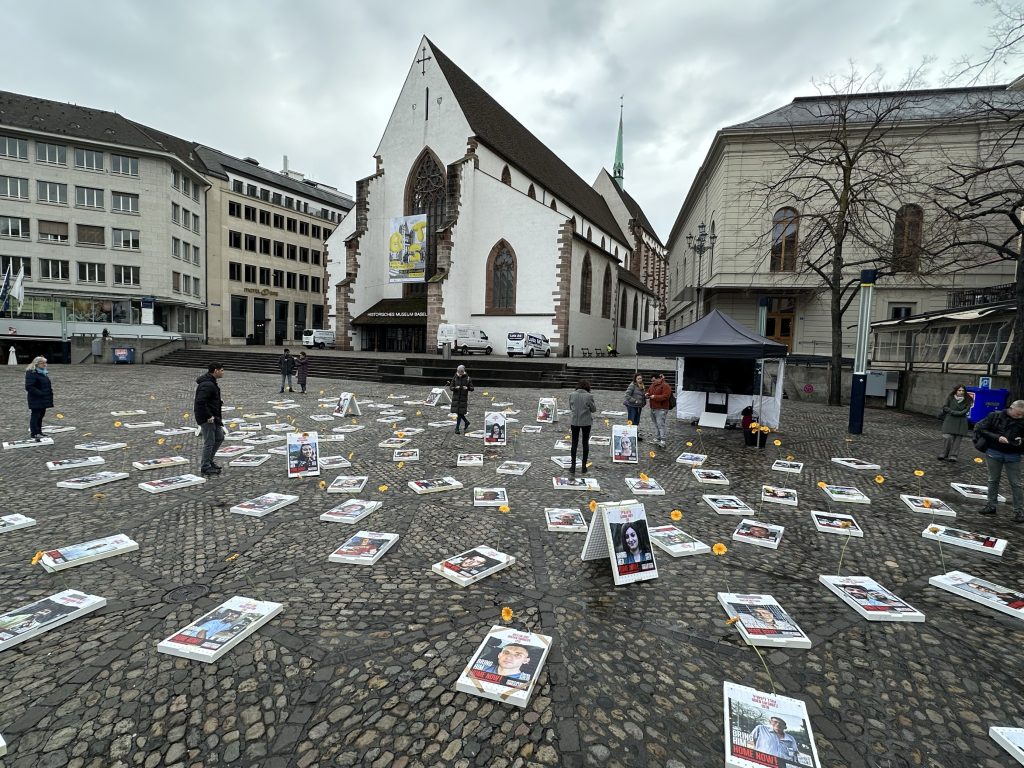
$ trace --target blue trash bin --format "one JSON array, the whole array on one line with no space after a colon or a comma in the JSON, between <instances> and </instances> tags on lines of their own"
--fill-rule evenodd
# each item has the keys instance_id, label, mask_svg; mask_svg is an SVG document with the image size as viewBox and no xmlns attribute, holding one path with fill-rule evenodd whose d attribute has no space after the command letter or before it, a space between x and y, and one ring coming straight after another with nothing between
<instances>
[{"instance_id":1,"label":"blue trash bin","mask_svg":"<svg viewBox=\"0 0 1024 768\"><path fill-rule=\"evenodd\" d=\"M112 349L112 362L115 364L123 363L124 364L133 364L135 361L135 347L116 347Z\"/></svg>"},{"instance_id":2,"label":"blue trash bin","mask_svg":"<svg viewBox=\"0 0 1024 768\"><path fill-rule=\"evenodd\" d=\"M974 403L968 415L968 420L975 425L991 413L1006 408L1010 390L1004 389L994 389L969 386L965 389L973 395Z\"/></svg>"}]
</instances>

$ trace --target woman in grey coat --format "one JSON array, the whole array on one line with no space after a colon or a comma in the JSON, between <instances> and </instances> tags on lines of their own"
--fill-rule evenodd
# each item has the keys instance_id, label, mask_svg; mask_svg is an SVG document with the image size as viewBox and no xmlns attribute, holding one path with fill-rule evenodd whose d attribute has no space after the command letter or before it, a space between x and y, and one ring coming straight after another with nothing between
<instances>
[{"instance_id":1,"label":"woman in grey coat","mask_svg":"<svg viewBox=\"0 0 1024 768\"><path fill-rule=\"evenodd\" d=\"M968 420L967 416L973 404L964 386L959 384L948 395L942 409L943 416L942 429L944 440L942 453L936 458L942 461L956 461L963 436L968 434Z\"/></svg>"},{"instance_id":2,"label":"woman in grey coat","mask_svg":"<svg viewBox=\"0 0 1024 768\"><path fill-rule=\"evenodd\" d=\"M589 380L584 379L579 381L576 389L569 397L570 415L571 420L570 424L572 441L571 446L571 467L570 472L575 473L577 450L578 445L582 436L582 473L586 474L589 449L589 441L596 405L590 390Z\"/></svg>"}]
</instances>

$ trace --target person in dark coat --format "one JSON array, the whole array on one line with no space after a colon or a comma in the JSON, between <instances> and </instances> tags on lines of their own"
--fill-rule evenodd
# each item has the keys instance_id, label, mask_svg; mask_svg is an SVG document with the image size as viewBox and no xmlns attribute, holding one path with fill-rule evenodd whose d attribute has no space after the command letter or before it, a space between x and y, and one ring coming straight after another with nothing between
<instances>
[{"instance_id":1,"label":"person in dark coat","mask_svg":"<svg viewBox=\"0 0 1024 768\"><path fill-rule=\"evenodd\" d=\"M295 360L295 365L296 377L301 393L306 393L307 378L310 359L303 350Z\"/></svg>"},{"instance_id":2,"label":"person in dark coat","mask_svg":"<svg viewBox=\"0 0 1024 768\"><path fill-rule=\"evenodd\" d=\"M937 458L941 461L956 461L963 436L968 434L968 414L973 404L964 385L957 385L948 395L942 409L943 416L942 429L944 440L942 452Z\"/></svg>"},{"instance_id":3,"label":"person in dark coat","mask_svg":"<svg viewBox=\"0 0 1024 768\"><path fill-rule=\"evenodd\" d=\"M460 427L464 421L467 431L470 423L466 417L468 409L468 393L474 389L472 381L468 375L464 365L459 365L455 375L450 383L452 394L452 400L450 411L457 414L455 433L460 435Z\"/></svg>"},{"instance_id":4,"label":"person in dark coat","mask_svg":"<svg viewBox=\"0 0 1024 768\"><path fill-rule=\"evenodd\" d=\"M222 363L216 362L209 364L207 372L196 379L197 386L193 410L196 421L199 425L203 441L201 457L201 475L221 475L222 468L214 463L214 456L224 440L224 433L222 417L222 400L218 381L223 375L224 371Z\"/></svg>"},{"instance_id":5,"label":"person in dark coat","mask_svg":"<svg viewBox=\"0 0 1024 768\"><path fill-rule=\"evenodd\" d=\"M1024 523L1024 486L1020 474L1021 455L1024 451L1024 400L1015 400L1004 410L992 412L975 426L976 437L984 438L986 462L988 473L987 504L979 513L985 515L995 515L1001 476L1005 471L1012 495L1014 515L1013 522Z\"/></svg>"},{"instance_id":6,"label":"person in dark coat","mask_svg":"<svg viewBox=\"0 0 1024 768\"><path fill-rule=\"evenodd\" d=\"M279 359L278 363L281 376L281 385L280 392L284 393L286 382L287 384L288 392L293 392L292 379L296 367L295 363L295 359L291 354L289 349L285 348L282 355Z\"/></svg>"},{"instance_id":7,"label":"person in dark coat","mask_svg":"<svg viewBox=\"0 0 1024 768\"><path fill-rule=\"evenodd\" d=\"M32 438L39 440L43 437L42 424L46 409L54 406L52 386L48 376L47 359L38 355L26 369L25 384L28 406L30 413L30 433Z\"/></svg>"}]
</instances>

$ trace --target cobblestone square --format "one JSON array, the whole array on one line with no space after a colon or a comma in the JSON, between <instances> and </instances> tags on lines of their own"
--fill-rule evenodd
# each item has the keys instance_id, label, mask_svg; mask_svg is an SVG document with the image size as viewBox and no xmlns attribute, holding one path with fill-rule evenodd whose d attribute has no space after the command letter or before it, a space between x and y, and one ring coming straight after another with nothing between
<instances>
[{"instance_id":1,"label":"cobblestone square","mask_svg":"<svg viewBox=\"0 0 1024 768\"><path fill-rule=\"evenodd\" d=\"M507 447L494 449L426 422L447 418L447 410L385 399L390 393L421 400L428 390L360 382L315 380L278 419L312 432L355 422L367 427L321 448L324 455L351 455L352 468L287 480L281 455L256 468L229 467L202 486L151 496L136 486L144 480L199 470L199 438L115 427L115 421L160 420L167 426L190 426L196 370L154 366L52 367L56 406L43 423L77 429L53 435L55 445L0 452L0 513L28 514L38 525L0 534L0 613L68 588L106 597L105 608L0 653L0 732L9 743L2 767L394 766L639 766L685 768L723 764L723 680L805 700L823 766L997 768L1014 764L987 734L990 725L1024 726L1022 622L928 586L929 577L957 569L1020 590L1023 558L1008 504L993 518L978 515L983 503L958 496L949 482L985 483L985 471L966 440L955 465L935 460L941 439L935 420L896 412L868 411L864 436L846 435L847 410L785 401L781 427L764 450L744 447L739 431L702 430L671 420L666 450L643 441L639 465L614 464L603 446L590 452L601 492L581 494L552 489L554 442L568 434L568 418L533 435L518 432L533 421L538 397L557 396L565 409L569 391L479 388L470 397L471 429L481 429L487 402L510 400L519 411ZM663 484L666 496L641 497L651 525L669 524L671 510L682 510L676 525L709 545L723 541L730 551L675 559L656 549L659 579L615 588L608 561L580 561L584 535L547 532L543 507L579 507L631 497L624 480L641 471ZM530 704L520 709L454 691L456 679L504 606L513 609L512 625L553 636L554 644ZM157 654L159 641L236 593L286 604L282 613L214 664ZM813 640L810 650L762 648L765 661L729 625L715 595L719 591L772 593ZM835 574L842 556L842 574L872 576L927 616L925 624L868 623L817 582L819 574ZM308 417L332 412L316 400L345 391L404 410L403 427L426 427L407 447L420 449L420 460L400 466L377 444L394 431L369 407L358 417L318 423ZM1001 559L921 538L930 520L900 502L900 493L939 496L958 512L937 522L1010 539ZM52 574L30 564L36 552L117 533L133 537L139 550ZM431 563L483 543L515 556L516 564L464 589L430 572ZM739 517L714 514L701 494L738 494L766 521L786 526L777 551L730 541ZM268 410L278 395L278 377L228 371L220 382L229 417ZM319 487L341 474L370 476L361 498L383 501L383 507L353 526L321 522L318 515L347 498ZM327 556L359 528L399 533L399 542L372 568L328 563ZM1 370L0 432L7 441L29 436L22 368ZM50 473L46 461L88 455L74 444L97 439L128 442L98 467ZM854 514L866 534L862 540L817 533L809 513L813 508ZM269 491L300 494L300 501L260 519L227 512L232 505ZM705 467L724 470L730 486L702 486L675 457L684 450L709 454ZM56 481L98 470L130 471L129 479L85 490L56 488ZM416 496L407 481L452 474L466 486L460 491ZM871 505L830 504L817 483L858 486ZM472 506L473 486L507 487L510 510ZM799 507L759 503L762 483L798 490ZM131 468L132 460L185 455L192 464L150 473ZM882 471L857 471L829 462L840 455L877 461ZM496 465L510 459L533 462L524 476L498 475ZM773 461L790 456L805 464L801 475L770 471ZM599 410L621 410L621 392L595 391ZM459 452L484 452L483 468L456 468ZM111 410L145 408L146 416L113 418ZM593 434L609 435L612 421L597 417ZM653 432L646 412L640 434Z\"/></svg>"}]
</instances>

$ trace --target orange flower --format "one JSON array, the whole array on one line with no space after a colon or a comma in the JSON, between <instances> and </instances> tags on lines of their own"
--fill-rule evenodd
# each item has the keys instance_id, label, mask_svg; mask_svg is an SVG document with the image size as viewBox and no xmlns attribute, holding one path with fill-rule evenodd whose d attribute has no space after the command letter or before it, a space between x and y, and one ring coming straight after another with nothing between
<instances>
[{"instance_id":1,"label":"orange flower","mask_svg":"<svg viewBox=\"0 0 1024 768\"><path fill-rule=\"evenodd\" d=\"M823 481L819 481L816 486L823 489L827 486L827 483Z\"/></svg>"},{"instance_id":2,"label":"orange flower","mask_svg":"<svg viewBox=\"0 0 1024 768\"><path fill-rule=\"evenodd\" d=\"M120 421L115 421L114 423L114 427L119 428L122 426L122 422Z\"/></svg>"},{"instance_id":3,"label":"orange flower","mask_svg":"<svg viewBox=\"0 0 1024 768\"><path fill-rule=\"evenodd\" d=\"M922 500L922 506L927 509L930 509L933 505L931 499L925 498L923 499Z\"/></svg>"},{"instance_id":4,"label":"orange flower","mask_svg":"<svg viewBox=\"0 0 1024 768\"><path fill-rule=\"evenodd\" d=\"M974 462L979 464L983 463L983 459L980 457L975 457L974 460Z\"/></svg>"},{"instance_id":5,"label":"orange flower","mask_svg":"<svg viewBox=\"0 0 1024 768\"><path fill-rule=\"evenodd\" d=\"M592 499L589 503L588 506L589 509L592 513L596 511L597 506L597 501Z\"/></svg>"},{"instance_id":6,"label":"orange flower","mask_svg":"<svg viewBox=\"0 0 1024 768\"><path fill-rule=\"evenodd\" d=\"M777 439L776 438L773 442L773 445L777 447L781 446L781 440Z\"/></svg>"},{"instance_id":7,"label":"orange flower","mask_svg":"<svg viewBox=\"0 0 1024 768\"><path fill-rule=\"evenodd\" d=\"M348 459L350 462L354 455L354 452L350 452L348 455Z\"/></svg>"},{"instance_id":8,"label":"orange flower","mask_svg":"<svg viewBox=\"0 0 1024 768\"><path fill-rule=\"evenodd\" d=\"M923 470L919 469L915 469L913 473L916 477L923 477L925 473Z\"/></svg>"},{"instance_id":9,"label":"orange flower","mask_svg":"<svg viewBox=\"0 0 1024 768\"><path fill-rule=\"evenodd\" d=\"M307 432L303 432L302 435L303 438L308 438L309 434Z\"/></svg>"},{"instance_id":10,"label":"orange flower","mask_svg":"<svg viewBox=\"0 0 1024 768\"><path fill-rule=\"evenodd\" d=\"M95 500L100 500L104 498L107 495L101 492L97 492L93 494L92 498Z\"/></svg>"},{"instance_id":11,"label":"orange flower","mask_svg":"<svg viewBox=\"0 0 1024 768\"><path fill-rule=\"evenodd\" d=\"M166 438L162 437L158 439L157 442L158 445L162 445L166 442Z\"/></svg>"},{"instance_id":12,"label":"orange flower","mask_svg":"<svg viewBox=\"0 0 1024 768\"><path fill-rule=\"evenodd\" d=\"M739 622L740 618L739 616L728 618L725 623L727 626L731 626Z\"/></svg>"},{"instance_id":13,"label":"orange flower","mask_svg":"<svg viewBox=\"0 0 1024 768\"><path fill-rule=\"evenodd\" d=\"M492 393L489 392L484 392L484 397L486 397Z\"/></svg>"},{"instance_id":14,"label":"orange flower","mask_svg":"<svg viewBox=\"0 0 1024 768\"><path fill-rule=\"evenodd\" d=\"M717 556L721 556L727 553L728 549L725 545L719 542L713 545L712 550L713 555Z\"/></svg>"},{"instance_id":15,"label":"orange flower","mask_svg":"<svg viewBox=\"0 0 1024 768\"><path fill-rule=\"evenodd\" d=\"M388 486L386 484L382 484L378 486L378 491L382 493L387 491L388 490Z\"/></svg>"},{"instance_id":16,"label":"orange flower","mask_svg":"<svg viewBox=\"0 0 1024 768\"><path fill-rule=\"evenodd\" d=\"M749 426L749 427L752 431L756 431L760 426L759 422L753 421Z\"/></svg>"},{"instance_id":17,"label":"orange flower","mask_svg":"<svg viewBox=\"0 0 1024 768\"><path fill-rule=\"evenodd\" d=\"M840 522L840 528L843 529L847 529L851 527L852 523L848 520L844 520Z\"/></svg>"},{"instance_id":18,"label":"orange flower","mask_svg":"<svg viewBox=\"0 0 1024 768\"><path fill-rule=\"evenodd\" d=\"M420 416L421 415L421 411L417 410L415 414L416 416Z\"/></svg>"},{"instance_id":19,"label":"orange flower","mask_svg":"<svg viewBox=\"0 0 1024 768\"><path fill-rule=\"evenodd\" d=\"M397 465L397 468L400 469L404 468L405 461L399 461Z\"/></svg>"},{"instance_id":20,"label":"orange flower","mask_svg":"<svg viewBox=\"0 0 1024 768\"><path fill-rule=\"evenodd\" d=\"M322 480L320 481L319 481L318 485L321 490L325 489L327 485L326 481Z\"/></svg>"},{"instance_id":21,"label":"orange flower","mask_svg":"<svg viewBox=\"0 0 1024 768\"><path fill-rule=\"evenodd\" d=\"M504 622L509 622L514 618L514 612L510 607L506 606L501 609L501 617Z\"/></svg>"},{"instance_id":22,"label":"orange flower","mask_svg":"<svg viewBox=\"0 0 1024 768\"><path fill-rule=\"evenodd\" d=\"M507 505L502 505L498 507L499 511L500 512L505 513L509 513L511 508Z\"/></svg>"},{"instance_id":23,"label":"orange flower","mask_svg":"<svg viewBox=\"0 0 1024 768\"><path fill-rule=\"evenodd\" d=\"M649 480L649 476L642 472L640 473L639 474L639 479L644 482L646 482Z\"/></svg>"},{"instance_id":24,"label":"orange flower","mask_svg":"<svg viewBox=\"0 0 1024 768\"><path fill-rule=\"evenodd\" d=\"M932 526L928 528L928 531L933 534L939 534L941 529L936 526Z\"/></svg>"},{"instance_id":25,"label":"orange flower","mask_svg":"<svg viewBox=\"0 0 1024 768\"><path fill-rule=\"evenodd\" d=\"M633 424L632 420L627 419L626 424L628 426L634 425Z\"/></svg>"},{"instance_id":26,"label":"orange flower","mask_svg":"<svg viewBox=\"0 0 1024 768\"><path fill-rule=\"evenodd\" d=\"M31 565L37 565L44 555L43 551L37 551L33 557L31 561Z\"/></svg>"},{"instance_id":27,"label":"orange flower","mask_svg":"<svg viewBox=\"0 0 1024 768\"><path fill-rule=\"evenodd\" d=\"M878 484L883 484L885 481L885 477L881 475L876 475L874 479L874 481Z\"/></svg>"},{"instance_id":28,"label":"orange flower","mask_svg":"<svg viewBox=\"0 0 1024 768\"><path fill-rule=\"evenodd\" d=\"M681 510L675 509L670 512L670 517L673 521L677 521L681 520L682 516Z\"/></svg>"},{"instance_id":29,"label":"orange flower","mask_svg":"<svg viewBox=\"0 0 1024 768\"><path fill-rule=\"evenodd\" d=\"M403 431L399 431L396 433L398 438L404 438L404 433Z\"/></svg>"},{"instance_id":30,"label":"orange flower","mask_svg":"<svg viewBox=\"0 0 1024 768\"><path fill-rule=\"evenodd\" d=\"M188 414L190 413L186 412L182 414L183 421L184 420L188 420L190 415Z\"/></svg>"},{"instance_id":31,"label":"orange flower","mask_svg":"<svg viewBox=\"0 0 1024 768\"><path fill-rule=\"evenodd\" d=\"M786 457L786 461L793 461L795 457L792 455L787 455Z\"/></svg>"},{"instance_id":32,"label":"orange flower","mask_svg":"<svg viewBox=\"0 0 1024 768\"><path fill-rule=\"evenodd\" d=\"M653 458L652 459L656 457L656 452L652 450L653 451L649 451L649 458Z\"/></svg>"},{"instance_id":33,"label":"orange flower","mask_svg":"<svg viewBox=\"0 0 1024 768\"><path fill-rule=\"evenodd\" d=\"M760 432L767 434L770 432L770 428L767 426L761 426L760 428Z\"/></svg>"},{"instance_id":34,"label":"orange flower","mask_svg":"<svg viewBox=\"0 0 1024 768\"><path fill-rule=\"evenodd\" d=\"M64 419L65 417L63 413L57 413L56 416L57 419L60 420Z\"/></svg>"},{"instance_id":35,"label":"orange flower","mask_svg":"<svg viewBox=\"0 0 1024 768\"><path fill-rule=\"evenodd\" d=\"M686 447L692 447L693 445L692 441L688 441L685 443Z\"/></svg>"},{"instance_id":36,"label":"orange flower","mask_svg":"<svg viewBox=\"0 0 1024 768\"><path fill-rule=\"evenodd\" d=\"M231 562L239 558L240 557L240 553L233 553L225 559L225 562Z\"/></svg>"},{"instance_id":37,"label":"orange flower","mask_svg":"<svg viewBox=\"0 0 1024 768\"><path fill-rule=\"evenodd\" d=\"M325 390L320 390L319 393L321 396L325 394Z\"/></svg>"}]
</instances>

